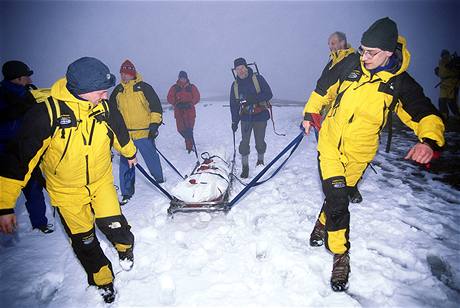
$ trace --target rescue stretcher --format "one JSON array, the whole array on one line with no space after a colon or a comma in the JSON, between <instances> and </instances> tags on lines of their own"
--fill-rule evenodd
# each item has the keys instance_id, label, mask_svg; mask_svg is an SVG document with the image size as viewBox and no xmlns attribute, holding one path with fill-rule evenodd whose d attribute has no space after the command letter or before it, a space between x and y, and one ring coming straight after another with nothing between
<instances>
[{"instance_id":1,"label":"rescue stretcher","mask_svg":"<svg viewBox=\"0 0 460 308\"><path fill-rule=\"evenodd\" d=\"M171 191L172 198L167 213L171 216L178 212L227 212L231 209L227 207L232 181L233 161L231 166L223 159L217 155L211 156L207 153L202 153L208 156L200 163L198 163L190 175L176 185Z\"/></svg>"}]
</instances>

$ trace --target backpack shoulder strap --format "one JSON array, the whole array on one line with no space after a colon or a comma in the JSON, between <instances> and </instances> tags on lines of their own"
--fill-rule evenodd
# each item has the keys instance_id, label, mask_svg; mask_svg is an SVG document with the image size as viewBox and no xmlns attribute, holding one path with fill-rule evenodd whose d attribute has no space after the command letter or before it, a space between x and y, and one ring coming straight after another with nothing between
<instances>
[{"instance_id":1,"label":"backpack shoulder strap","mask_svg":"<svg viewBox=\"0 0 460 308\"><path fill-rule=\"evenodd\" d=\"M233 88L235 99L237 99L238 101L239 97L239 93L238 84L236 80L233 83Z\"/></svg>"},{"instance_id":2,"label":"backpack shoulder strap","mask_svg":"<svg viewBox=\"0 0 460 308\"><path fill-rule=\"evenodd\" d=\"M58 124L57 121L61 114L61 110L59 102L56 102L50 95L47 100L44 101L45 104L47 108L50 119L50 125L52 133L51 136L54 136L54 134L57 129Z\"/></svg>"},{"instance_id":3,"label":"backpack shoulder strap","mask_svg":"<svg viewBox=\"0 0 460 308\"><path fill-rule=\"evenodd\" d=\"M254 73L252 76L252 80L255 88L256 89L256 93L258 94L262 91L261 90L260 84L257 78L257 74Z\"/></svg>"}]
</instances>

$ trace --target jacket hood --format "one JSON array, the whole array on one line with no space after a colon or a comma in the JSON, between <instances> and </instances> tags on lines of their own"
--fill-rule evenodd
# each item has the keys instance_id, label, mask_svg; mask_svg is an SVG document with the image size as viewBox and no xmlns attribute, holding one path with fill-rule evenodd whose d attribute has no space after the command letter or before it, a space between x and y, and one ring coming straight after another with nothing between
<instances>
[{"instance_id":1,"label":"jacket hood","mask_svg":"<svg viewBox=\"0 0 460 308\"><path fill-rule=\"evenodd\" d=\"M401 74L407 70L409 66L410 62L411 55L407 49L407 45L406 40L403 36L398 36L397 46L394 52L397 61L397 65L395 69L391 71L387 71L387 70L376 73L376 75L386 82L393 77ZM361 66L363 71L366 75L370 75L370 72L365 67L363 62L361 60Z\"/></svg>"},{"instance_id":2,"label":"jacket hood","mask_svg":"<svg viewBox=\"0 0 460 308\"><path fill-rule=\"evenodd\" d=\"M52 85L51 90L51 96L59 100L65 101L66 102L70 102L82 104L86 106L88 106L88 101L83 100L79 99L69 92L69 91L66 86L67 82L67 78L62 78L57 81ZM92 103L89 104L92 105Z\"/></svg>"},{"instance_id":3,"label":"jacket hood","mask_svg":"<svg viewBox=\"0 0 460 308\"><path fill-rule=\"evenodd\" d=\"M136 77L135 78L131 80L126 83L122 82L120 84L125 88L133 87L136 83L141 82L143 80L141 75L138 73L136 73Z\"/></svg>"},{"instance_id":4,"label":"jacket hood","mask_svg":"<svg viewBox=\"0 0 460 308\"><path fill-rule=\"evenodd\" d=\"M185 87L190 84L189 80L187 79L185 82L180 80L179 78L176 83L177 85L181 87Z\"/></svg>"}]
</instances>

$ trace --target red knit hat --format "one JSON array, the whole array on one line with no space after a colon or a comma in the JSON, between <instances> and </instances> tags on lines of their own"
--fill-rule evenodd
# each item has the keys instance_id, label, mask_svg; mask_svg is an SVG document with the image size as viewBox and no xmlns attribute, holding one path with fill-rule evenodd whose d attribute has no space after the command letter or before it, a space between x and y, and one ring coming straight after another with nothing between
<instances>
[{"instance_id":1,"label":"red knit hat","mask_svg":"<svg viewBox=\"0 0 460 308\"><path fill-rule=\"evenodd\" d=\"M136 77L136 70L133 63L131 61L127 60L125 60L122 64L120 69L120 73L124 73L130 75L134 77Z\"/></svg>"}]
</instances>

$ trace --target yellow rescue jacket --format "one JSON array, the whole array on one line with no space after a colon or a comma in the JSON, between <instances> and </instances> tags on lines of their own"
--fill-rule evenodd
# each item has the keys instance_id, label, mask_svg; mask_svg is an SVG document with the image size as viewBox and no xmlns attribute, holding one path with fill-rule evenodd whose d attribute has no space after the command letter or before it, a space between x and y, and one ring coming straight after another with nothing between
<instances>
[{"instance_id":1,"label":"yellow rescue jacket","mask_svg":"<svg viewBox=\"0 0 460 308\"><path fill-rule=\"evenodd\" d=\"M436 109L425 95L419 84L406 72L410 61L410 55L406 47L406 41L401 35L398 39L398 46L395 52L398 64L394 71L381 71L371 75L359 58L359 54L351 54L338 63L330 70L325 70L317 83L316 89L312 93L304 108L304 117L307 121L311 118L310 114L320 112L322 106L333 103L332 107L327 114L319 134L318 149L321 156L331 159L339 159L344 165L349 161L354 161L368 163L372 160L378 149L380 132L385 125L389 115L389 110L393 97L395 85L393 83L394 77L400 75L400 81L398 86L399 98L395 107L395 111L401 120L414 131L421 143L424 139L431 139L440 147L444 145L444 125ZM358 64L350 71L350 65L354 61ZM344 72L346 76L342 79Z\"/></svg>"},{"instance_id":2,"label":"yellow rescue jacket","mask_svg":"<svg viewBox=\"0 0 460 308\"><path fill-rule=\"evenodd\" d=\"M116 106L121 113L128 129L131 138L135 140L148 137L149 133L150 124L160 125L162 122L162 110L161 103L154 89L147 83L142 81L141 75L137 74L136 78L125 83L121 83L116 86L110 97L110 102L112 106Z\"/></svg>"},{"instance_id":3,"label":"yellow rescue jacket","mask_svg":"<svg viewBox=\"0 0 460 308\"><path fill-rule=\"evenodd\" d=\"M124 156L129 159L135 157L136 149L129 136L121 116L117 110L110 110L106 101L97 105L74 97L66 88L66 79L62 78L51 87L51 96L42 103L36 105L25 115L22 129L20 135L12 145L6 157L8 161L0 169L0 215L11 212L22 188L26 185L35 166L39 164L46 181L46 187L53 205L58 206L71 206L76 203L80 205L90 203L92 195L100 185L113 182L111 155L111 149L112 145Z\"/></svg>"}]
</instances>

